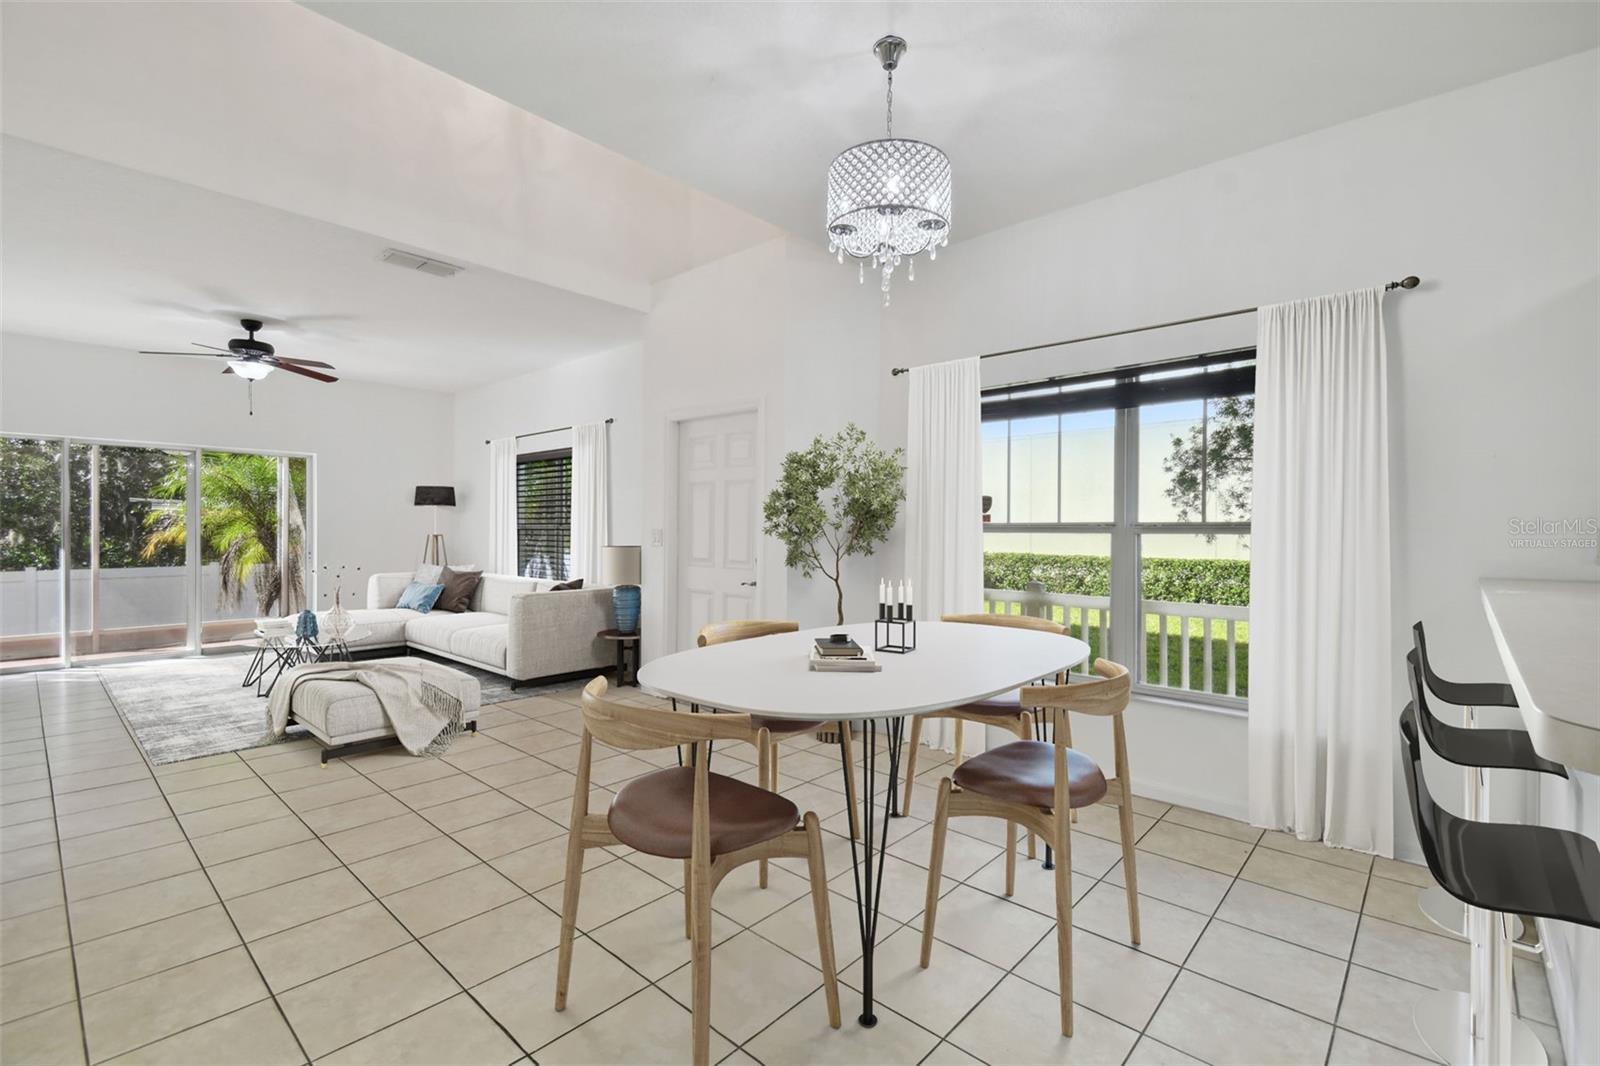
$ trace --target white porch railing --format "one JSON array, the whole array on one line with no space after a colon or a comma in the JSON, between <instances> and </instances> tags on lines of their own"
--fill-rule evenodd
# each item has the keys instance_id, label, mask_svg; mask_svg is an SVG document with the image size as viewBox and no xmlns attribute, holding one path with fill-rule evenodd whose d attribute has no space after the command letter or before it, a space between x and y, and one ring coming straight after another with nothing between
<instances>
[{"instance_id":1,"label":"white porch railing","mask_svg":"<svg viewBox=\"0 0 1600 1066\"><path fill-rule=\"evenodd\" d=\"M1240 696L1239 632L1242 624L1248 629L1249 607L1143 600L1142 605L1148 633L1150 620L1155 619L1156 649L1158 671L1155 676L1170 687L1219 695ZM1226 660L1223 691L1217 690L1214 660L1220 632ZM1177 684L1172 684L1169 670L1170 638L1178 637L1179 678ZM1201 642L1201 675L1198 685L1191 683L1192 640ZM1149 678L1151 663L1145 662L1142 676ZM1172 633L1171 620L1177 620L1177 633Z\"/></svg>"},{"instance_id":2,"label":"white porch railing","mask_svg":"<svg viewBox=\"0 0 1600 1066\"><path fill-rule=\"evenodd\" d=\"M1249 607L1146 600L1141 602L1146 640L1130 659L1137 659L1136 676L1140 683L1232 697L1242 697L1240 649L1248 650ZM1112 653L1110 597L1051 593L1034 582L1026 590L984 589L985 612L1047 618L1066 626L1070 634L1090 644L1092 657L1118 658ZM1199 677L1194 679L1191 665L1193 641L1200 641ZM1219 686L1215 668L1217 654L1224 654L1226 667ZM1088 673L1089 661L1074 669L1074 673Z\"/></svg>"}]
</instances>

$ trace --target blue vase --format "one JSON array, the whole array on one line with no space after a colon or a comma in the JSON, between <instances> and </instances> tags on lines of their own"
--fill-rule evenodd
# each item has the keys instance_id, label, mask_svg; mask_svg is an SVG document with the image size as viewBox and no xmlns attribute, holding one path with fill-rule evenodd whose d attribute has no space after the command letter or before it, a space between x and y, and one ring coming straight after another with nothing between
<instances>
[{"instance_id":1,"label":"blue vase","mask_svg":"<svg viewBox=\"0 0 1600 1066\"><path fill-rule=\"evenodd\" d=\"M303 611L298 617L296 627L296 636L302 640L315 641L319 634L318 621L314 612L308 609Z\"/></svg>"},{"instance_id":2,"label":"blue vase","mask_svg":"<svg viewBox=\"0 0 1600 1066\"><path fill-rule=\"evenodd\" d=\"M613 588L613 602L616 629L623 634L634 634L638 632L640 615L641 595L640 587L636 585L621 585Z\"/></svg>"}]
</instances>

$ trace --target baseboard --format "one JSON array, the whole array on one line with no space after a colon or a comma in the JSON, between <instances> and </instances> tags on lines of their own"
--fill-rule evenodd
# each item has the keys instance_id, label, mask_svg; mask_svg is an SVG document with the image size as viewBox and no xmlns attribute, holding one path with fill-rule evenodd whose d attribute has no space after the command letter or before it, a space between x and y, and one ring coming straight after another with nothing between
<instances>
[{"instance_id":1,"label":"baseboard","mask_svg":"<svg viewBox=\"0 0 1600 1066\"><path fill-rule=\"evenodd\" d=\"M1236 804L1223 801L1212 795L1202 794L1189 789L1170 786L1135 774L1134 790L1136 795L1161 802L1173 804L1247 823L1249 822L1247 803Z\"/></svg>"}]
</instances>

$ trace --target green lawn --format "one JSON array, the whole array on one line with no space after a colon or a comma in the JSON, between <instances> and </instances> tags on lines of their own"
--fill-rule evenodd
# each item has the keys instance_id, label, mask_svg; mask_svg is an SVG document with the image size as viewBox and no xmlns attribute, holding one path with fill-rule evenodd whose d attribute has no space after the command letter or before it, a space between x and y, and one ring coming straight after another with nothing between
<instances>
[{"instance_id":1,"label":"green lawn","mask_svg":"<svg viewBox=\"0 0 1600 1066\"><path fill-rule=\"evenodd\" d=\"M1177 689L1182 687L1182 631L1180 618L1168 616L1166 637L1168 661L1166 682L1160 679L1160 640L1157 615L1147 615L1145 620L1146 640L1146 667L1144 683ZM1092 658L1100 656L1104 645L1102 633L1102 612L1094 609L1068 608L1054 607L1054 620L1069 626L1071 631L1089 644ZM1212 693L1227 694L1227 622L1211 619L1212 667ZM1189 619L1190 691L1203 691L1205 619ZM1248 696L1249 630L1247 621L1236 624L1236 644L1237 696ZM1119 662L1126 660L1113 655Z\"/></svg>"}]
</instances>

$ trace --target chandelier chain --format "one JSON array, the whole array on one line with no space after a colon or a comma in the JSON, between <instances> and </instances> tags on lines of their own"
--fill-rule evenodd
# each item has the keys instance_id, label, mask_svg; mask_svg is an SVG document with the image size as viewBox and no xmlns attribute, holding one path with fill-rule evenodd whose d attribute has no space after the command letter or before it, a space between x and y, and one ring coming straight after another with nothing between
<instances>
[{"instance_id":1,"label":"chandelier chain","mask_svg":"<svg viewBox=\"0 0 1600 1066\"><path fill-rule=\"evenodd\" d=\"M888 70L887 75L886 112L886 133L888 137L893 138L893 70Z\"/></svg>"}]
</instances>

